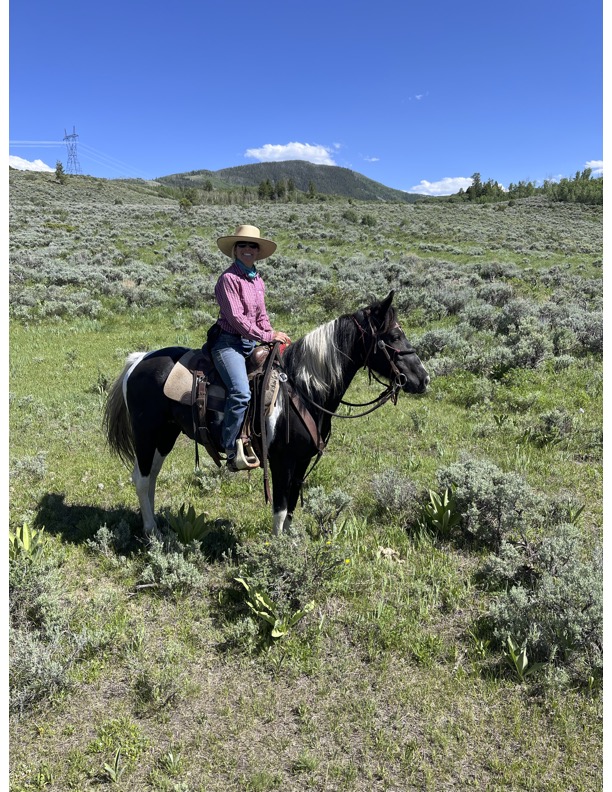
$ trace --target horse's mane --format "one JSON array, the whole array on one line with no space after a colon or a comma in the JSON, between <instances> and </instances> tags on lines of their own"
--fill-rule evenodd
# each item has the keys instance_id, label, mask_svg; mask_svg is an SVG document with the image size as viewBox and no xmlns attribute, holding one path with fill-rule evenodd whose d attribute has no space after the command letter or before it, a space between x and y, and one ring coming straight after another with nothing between
<instances>
[{"instance_id":1,"label":"horse's mane","mask_svg":"<svg viewBox=\"0 0 612 792\"><path fill-rule=\"evenodd\" d=\"M345 314L316 328L289 346L283 354L283 365L288 376L304 394L316 401L321 401L346 387L345 372L352 361L351 354L358 335L362 332L359 328L367 328L367 317L380 303L374 304L353 314ZM384 318L383 326L377 329L385 334L395 325L395 309L391 305Z\"/></svg>"}]
</instances>

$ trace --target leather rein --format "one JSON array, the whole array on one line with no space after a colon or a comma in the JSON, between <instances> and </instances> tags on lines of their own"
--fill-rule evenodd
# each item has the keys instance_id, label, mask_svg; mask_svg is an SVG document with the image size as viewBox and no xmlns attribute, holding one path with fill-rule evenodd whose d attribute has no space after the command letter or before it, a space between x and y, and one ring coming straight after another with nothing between
<instances>
[{"instance_id":1,"label":"leather rein","mask_svg":"<svg viewBox=\"0 0 612 792\"><path fill-rule=\"evenodd\" d=\"M370 315L368 315L368 323L372 341L368 350L366 343L366 331L353 315L352 318L361 334L361 339L366 350L363 368L367 368L370 379L374 378L378 383L384 386L382 393L371 401L363 403L354 403L342 400L339 403L350 407L367 407L373 405L370 409L358 414L342 415L334 411L330 411L316 403L300 391L298 391L302 399L323 413L342 419L350 419L362 417L373 412L390 400L396 405L399 392L407 381L406 375L399 371L393 357L389 354L389 350L396 355L411 353L412 349L402 353L381 339L377 339L379 332L374 329ZM375 346L385 354L394 377L392 382L387 385L379 379L368 364ZM401 328L397 322L394 327ZM294 384L293 387L298 390Z\"/></svg>"}]
</instances>

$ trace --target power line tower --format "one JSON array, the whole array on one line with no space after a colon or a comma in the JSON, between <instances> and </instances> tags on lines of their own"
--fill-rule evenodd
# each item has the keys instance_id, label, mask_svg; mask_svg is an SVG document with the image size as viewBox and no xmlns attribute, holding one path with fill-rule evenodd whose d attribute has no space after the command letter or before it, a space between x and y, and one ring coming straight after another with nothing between
<instances>
[{"instance_id":1,"label":"power line tower","mask_svg":"<svg viewBox=\"0 0 612 792\"><path fill-rule=\"evenodd\" d=\"M80 174L82 173L79 161L77 155L77 144L78 136L76 133L74 125L73 127L73 132L70 136L65 131L64 142L66 143L68 152L67 167L67 172L70 174Z\"/></svg>"}]
</instances>

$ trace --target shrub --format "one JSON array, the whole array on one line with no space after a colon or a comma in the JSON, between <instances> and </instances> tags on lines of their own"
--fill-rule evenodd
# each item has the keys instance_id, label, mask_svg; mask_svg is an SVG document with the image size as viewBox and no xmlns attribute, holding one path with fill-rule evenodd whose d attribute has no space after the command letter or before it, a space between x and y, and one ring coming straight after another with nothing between
<instances>
[{"instance_id":1,"label":"shrub","mask_svg":"<svg viewBox=\"0 0 612 792\"><path fill-rule=\"evenodd\" d=\"M492 306L502 307L510 301L513 296L513 289L511 285L500 281L494 281L481 285L477 290L477 295L479 298Z\"/></svg>"},{"instance_id":2,"label":"shrub","mask_svg":"<svg viewBox=\"0 0 612 792\"><path fill-rule=\"evenodd\" d=\"M468 322L471 327L480 330L491 330L495 328L498 314L498 309L488 303L480 301L472 301L466 305L462 313L463 319Z\"/></svg>"},{"instance_id":3,"label":"shrub","mask_svg":"<svg viewBox=\"0 0 612 792\"><path fill-rule=\"evenodd\" d=\"M554 347L552 339L549 335L545 326L541 321L534 317L529 317L527 320L521 321L518 328L510 330L508 334L508 347L512 354L514 367L531 368L537 368L544 360L554 357Z\"/></svg>"},{"instance_id":4,"label":"shrub","mask_svg":"<svg viewBox=\"0 0 612 792\"><path fill-rule=\"evenodd\" d=\"M176 592L181 593L191 589L202 589L205 584L205 579L199 569L197 564L204 559L198 552L186 551L187 556L191 556L192 561L185 557L184 550L179 544L179 551L165 552L163 544L153 539L147 553L148 562L141 573L140 580L141 587L151 587L162 593Z\"/></svg>"},{"instance_id":5,"label":"shrub","mask_svg":"<svg viewBox=\"0 0 612 792\"><path fill-rule=\"evenodd\" d=\"M310 601L319 597L328 583L345 564L345 553L342 548L329 541L307 541L304 537L283 535L264 541L255 541L246 545L239 545L236 551L236 557L238 564L238 577L244 579L252 589L266 592L274 603L281 614L285 615L305 607Z\"/></svg>"},{"instance_id":6,"label":"shrub","mask_svg":"<svg viewBox=\"0 0 612 792\"><path fill-rule=\"evenodd\" d=\"M381 510L406 522L411 522L416 516L418 509L418 500L417 487L412 481L403 476L398 470L391 468L374 477L372 481L372 492L377 505Z\"/></svg>"},{"instance_id":7,"label":"shrub","mask_svg":"<svg viewBox=\"0 0 612 792\"><path fill-rule=\"evenodd\" d=\"M537 316L537 307L532 301L521 298L517 298L510 301L503 306L498 317L497 326L497 332L502 335L507 335L512 331L518 332L520 327L528 318Z\"/></svg>"},{"instance_id":8,"label":"shrub","mask_svg":"<svg viewBox=\"0 0 612 792\"><path fill-rule=\"evenodd\" d=\"M567 439L573 431L573 417L564 410L556 408L540 415L536 425L527 429L524 436L524 439L540 447L557 444L563 440Z\"/></svg>"},{"instance_id":9,"label":"shrub","mask_svg":"<svg viewBox=\"0 0 612 792\"><path fill-rule=\"evenodd\" d=\"M39 633L26 628L13 628L9 634L9 685L10 695L9 710L15 714L22 714L33 707L38 701L47 700L55 693L69 686L69 671L71 663L66 657L59 633L42 641Z\"/></svg>"},{"instance_id":10,"label":"shrub","mask_svg":"<svg viewBox=\"0 0 612 792\"><path fill-rule=\"evenodd\" d=\"M603 661L603 612L602 561L601 554L585 561L579 529L571 524L555 525L554 536L530 543L525 540L519 544L502 543L499 555L490 557L481 568L481 575L487 578L490 587L505 589L491 602L489 618L494 639L502 646L509 636L518 644L527 648L528 654L533 660L568 665L574 675L601 673Z\"/></svg>"},{"instance_id":11,"label":"shrub","mask_svg":"<svg viewBox=\"0 0 612 792\"><path fill-rule=\"evenodd\" d=\"M531 512L537 512L538 499L520 475L514 472L505 473L488 461L464 456L463 460L439 471L438 480L441 490L452 489L456 508L461 514L459 528L464 535L490 547L499 548L503 540L512 535L519 535Z\"/></svg>"},{"instance_id":12,"label":"shrub","mask_svg":"<svg viewBox=\"0 0 612 792\"><path fill-rule=\"evenodd\" d=\"M20 551L11 556L9 566L9 611L11 628L9 632L9 672L10 712L22 713L69 684L68 672L72 659L63 636L66 626L66 615L61 600L62 585L57 566L46 554L44 550L31 553Z\"/></svg>"},{"instance_id":13,"label":"shrub","mask_svg":"<svg viewBox=\"0 0 612 792\"><path fill-rule=\"evenodd\" d=\"M61 581L57 565L44 551L31 554L20 551L11 557L9 565L9 609L11 624L14 628L30 629L37 630L44 638L63 626L65 618L60 598L61 594Z\"/></svg>"},{"instance_id":14,"label":"shrub","mask_svg":"<svg viewBox=\"0 0 612 792\"><path fill-rule=\"evenodd\" d=\"M121 520L118 524L110 528L105 524L98 530L93 538L87 540L87 544L90 549L99 552L108 558L114 557L116 553L125 553L129 546L132 540L132 532L129 526L125 520Z\"/></svg>"},{"instance_id":15,"label":"shrub","mask_svg":"<svg viewBox=\"0 0 612 792\"><path fill-rule=\"evenodd\" d=\"M443 351L448 347L452 349L461 341L454 330L448 329L436 329L425 332L421 337L416 340L415 345L418 351L419 357L423 360L428 360Z\"/></svg>"},{"instance_id":16,"label":"shrub","mask_svg":"<svg viewBox=\"0 0 612 792\"><path fill-rule=\"evenodd\" d=\"M340 515L351 503L351 497L338 488L328 494L321 486L309 488L304 498L304 512L312 516L316 523L318 536L335 534L337 527L337 521Z\"/></svg>"}]
</instances>

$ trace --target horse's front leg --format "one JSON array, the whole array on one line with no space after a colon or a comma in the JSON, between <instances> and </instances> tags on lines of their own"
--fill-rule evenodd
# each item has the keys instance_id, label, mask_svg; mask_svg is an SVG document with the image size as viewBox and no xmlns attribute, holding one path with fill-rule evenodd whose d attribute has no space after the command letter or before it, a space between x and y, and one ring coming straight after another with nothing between
<instances>
[{"instance_id":1,"label":"horse's front leg","mask_svg":"<svg viewBox=\"0 0 612 792\"><path fill-rule=\"evenodd\" d=\"M304 463L298 463L294 462L278 466L271 466L272 476L273 502L272 506L273 518L273 531L276 536L290 529L293 516L298 500L303 482L303 477L307 467L308 461Z\"/></svg>"}]
</instances>

